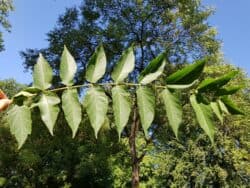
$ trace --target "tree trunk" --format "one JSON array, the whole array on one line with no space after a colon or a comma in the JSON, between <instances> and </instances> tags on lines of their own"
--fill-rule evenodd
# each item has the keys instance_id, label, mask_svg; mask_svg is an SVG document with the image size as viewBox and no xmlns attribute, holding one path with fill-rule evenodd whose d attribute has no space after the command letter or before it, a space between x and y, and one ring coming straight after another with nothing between
<instances>
[{"instance_id":1,"label":"tree trunk","mask_svg":"<svg viewBox=\"0 0 250 188\"><path fill-rule=\"evenodd\" d=\"M130 150L131 154L132 168L132 188L139 188L139 166L140 160L138 160L136 149L136 134L138 129L139 123L138 115L137 112L137 108L135 104L133 118L133 122L131 127L131 131L129 139Z\"/></svg>"},{"instance_id":2,"label":"tree trunk","mask_svg":"<svg viewBox=\"0 0 250 188\"><path fill-rule=\"evenodd\" d=\"M132 188L139 188L139 162L137 162L133 164L132 169Z\"/></svg>"}]
</instances>

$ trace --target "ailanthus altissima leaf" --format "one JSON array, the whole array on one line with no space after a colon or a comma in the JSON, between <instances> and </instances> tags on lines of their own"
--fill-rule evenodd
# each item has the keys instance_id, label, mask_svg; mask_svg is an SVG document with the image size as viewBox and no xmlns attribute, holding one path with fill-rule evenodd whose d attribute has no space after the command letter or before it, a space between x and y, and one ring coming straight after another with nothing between
<instances>
[{"instance_id":1,"label":"ailanthus altissima leaf","mask_svg":"<svg viewBox=\"0 0 250 188\"><path fill-rule=\"evenodd\" d=\"M21 106L15 105L8 113L8 121L10 125L10 130L11 132L15 137L18 143L18 149L20 149L25 142L29 134L30 136L32 128L31 114L30 109L26 106Z\"/></svg>"},{"instance_id":2,"label":"ailanthus altissima leaf","mask_svg":"<svg viewBox=\"0 0 250 188\"><path fill-rule=\"evenodd\" d=\"M97 138L98 134L99 131L103 124L104 124L108 108L108 99L106 95L105 94L103 89L98 87L93 87L89 88L84 99L83 104L86 109L90 122L93 128L95 133L95 137Z\"/></svg>"},{"instance_id":3,"label":"ailanthus altissima leaf","mask_svg":"<svg viewBox=\"0 0 250 188\"><path fill-rule=\"evenodd\" d=\"M210 105L213 111L217 117L220 121L222 124L223 122L223 115L218 102L217 101L215 102L211 102Z\"/></svg>"},{"instance_id":4,"label":"ailanthus altissima leaf","mask_svg":"<svg viewBox=\"0 0 250 188\"><path fill-rule=\"evenodd\" d=\"M161 54L151 61L148 65L141 73L138 80L140 81L138 82L142 84L146 84L150 83L155 80L163 73L165 65L166 65L165 54L166 53L163 53Z\"/></svg>"},{"instance_id":5,"label":"ailanthus altissima leaf","mask_svg":"<svg viewBox=\"0 0 250 188\"><path fill-rule=\"evenodd\" d=\"M186 89L192 87L196 82L197 84L198 80L194 80L192 83L188 84L167 84L167 88L172 89Z\"/></svg>"},{"instance_id":6,"label":"ailanthus altissima leaf","mask_svg":"<svg viewBox=\"0 0 250 188\"><path fill-rule=\"evenodd\" d=\"M75 89L68 89L64 91L62 95L62 108L66 119L72 131L72 138L74 138L78 129L80 123L82 118L82 111L81 106L79 102L77 90Z\"/></svg>"},{"instance_id":7,"label":"ailanthus altissima leaf","mask_svg":"<svg viewBox=\"0 0 250 188\"><path fill-rule=\"evenodd\" d=\"M214 91L218 90L218 89L226 84L233 78L238 74L238 71L232 71L227 74L218 78L214 79L215 78L210 78L206 79L200 83L199 87L198 85L198 90L199 92Z\"/></svg>"},{"instance_id":8,"label":"ailanthus altissima leaf","mask_svg":"<svg viewBox=\"0 0 250 188\"><path fill-rule=\"evenodd\" d=\"M230 114L235 115L244 115L244 113L239 109L238 108L233 102L231 99L226 96L224 97L222 97L221 100L225 105Z\"/></svg>"},{"instance_id":9,"label":"ailanthus altissima leaf","mask_svg":"<svg viewBox=\"0 0 250 188\"><path fill-rule=\"evenodd\" d=\"M195 95L191 95L190 97L190 101L196 115L196 118L198 122L201 127L209 137L212 143L214 143L214 137L215 127L212 120L213 116L212 111L210 105L206 105L206 104L200 102L200 104L197 100Z\"/></svg>"},{"instance_id":10,"label":"ailanthus altissima leaf","mask_svg":"<svg viewBox=\"0 0 250 188\"><path fill-rule=\"evenodd\" d=\"M74 59L66 47L65 45L64 48L61 58L60 69L60 77L61 79L63 84L69 86L73 85L73 82L74 76L77 70L77 66Z\"/></svg>"},{"instance_id":11,"label":"ailanthus altissima leaf","mask_svg":"<svg viewBox=\"0 0 250 188\"><path fill-rule=\"evenodd\" d=\"M140 118L141 123L146 137L147 138L149 137L148 132L148 130L152 123L154 119L155 113L155 96L153 91L149 88L142 86L140 86L137 90L136 92L137 102Z\"/></svg>"},{"instance_id":12,"label":"ailanthus altissima leaf","mask_svg":"<svg viewBox=\"0 0 250 188\"><path fill-rule=\"evenodd\" d=\"M57 119L58 114L60 110L58 106L59 102L60 104L60 99L53 93L43 93L37 105L38 106L40 110L41 118L47 127L51 135L53 135L53 130L55 123Z\"/></svg>"},{"instance_id":13,"label":"ailanthus altissima leaf","mask_svg":"<svg viewBox=\"0 0 250 188\"><path fill-rule=\"evenodd\" d=\"M221 113L230 114L227 108L223 102L219 99L218 98L217 102L219 106L221 111L223 112Z\"/></svg>"},{"instance_id":14,"label":"ailanthus altissima leaf","mask_svg":"<svg viewBox=\"0 0 250 188\"><path fill-rule=\"evenodd\" d=\"M119 138L120 140L120 136L129 119L130 114L131 110L131 97L129 93L121 86L116 86L112 88L112 89L113 109L114 113L115 122Z\"/></svg>"},{"instance_id":15,"label":"ailanthus altissima leaf","mask_svg":"<svg viewBox=\"0 0 250 188\"><path fill-rule=\"evenodd\" d=\"M169 84L179 84L183 85L192 83L193 82L197 79L198 79L204 68L205 64L208 60L209 59L205 58L204 59L196 61L196 62L183 68L184 69L179 70L176 72L167 77L166 81L168 85Z\"/></svg>"},{"instance_id":16,"label":"ailanthus altissima leaf","mask_svg":"<svg viewBox=\"0 0 250 188\"><path fill-rule=\"evenodd\" d=\"M221 88L216 91L215 95L220 96L227 95L231 95L237 92L244 87L240 86L228 86L230 87Z\"/></svg>"},{"instance_id":17,"label":"ailanthus altissima leaf","mask_svg":"<svg viewBox=\"0 0 250 188\"><path fill-rule=\"evenodd\" d=\"M13 102L16 104L23 104L24 100L26 100L26 99L34 96L37 95L26 91L20 91L20 92L16 94L13 98Z\"/></svg>"},{"instance_id":18,"label":"ailanthus altissima leaf","mask_svg":"<svg viewBox=\"0 0 250 188\"><path fill-rule=\"evenodd\" d=\"M176 138L178 138L178 130L182 122L182 107L179 99L167 89L164 89L161 94L161 96L163 100L169 123L171 127L175 134Z\"/></svg>"},{"instance_id":19,"label":"ailanthus altissima leaf","mask_svg":"<svg viewBox=\"0 0 250 188\"><path fill-rule=\"evenodd\" d=\"M52 69L48 63L40 53L39 56L37 63L34 67L33 78L33 86L36 88L43 90L47 89L51 87L51 83L53 74Z\"/></svg>"},{"instance_id":20,"label":"ailanthus altissima leaf","mask_svg":"<svg viewBox=\"0 0 250 188\"><path fill-rule=\"evenodd\" d=\"M124 81L124 80L128 75L129 73L133 71L135 64L135 57L133 51L133 46L129 48L122 54L122 55L120 59L114 68L114 69L111 76L113 80L117 83Z\"/></svg>"},{"instance_id":21,"label":"ailanthus altissima leaf","mask_svg":"<svg viewBox=\"0 0 250 188\"><path fill-rule=\"evenodd\" d=\"M86 77L87 81L88 81L92 83L96 83L105 73L106 69L106 57L104 49L102 45L99 45L96 50L92 56L91 57L88 63L86 73Z\"/></svg>"}]
</instances>

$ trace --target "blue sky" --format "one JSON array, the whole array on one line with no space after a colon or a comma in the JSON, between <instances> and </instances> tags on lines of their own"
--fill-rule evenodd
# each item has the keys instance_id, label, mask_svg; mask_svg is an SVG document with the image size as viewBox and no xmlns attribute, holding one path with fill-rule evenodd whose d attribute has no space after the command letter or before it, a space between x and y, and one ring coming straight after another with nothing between
<instances>
[{"instance_id":1,"label":"blue sky","mask_svg":"<svg viewBox=\"0 0 250 188\"><path fill-rule=\"evenodd\" d=\"M56 24L58 16L63 13L66 7L80 4L81 0L14 0L15 11L11 13L9 19L12 25L12 32L8 33L4 32L5 51L0 53L0 79L13 78L22 83L30 83L32 79L31 73L24 73L24 69L22 65L22 60L20 57L19 52L28 48L41 48L47 46L46 33L52 29ZM219 33L218 38L222 40L223 42L222 50L227 60L231 63L242 68L250 75L250 65L249 61L250 49L250 15L249 11L250 7L250 0L236 0L238 1L230 0L204 0L205 4L210 5L216 8L216 13L209 20L210 24L216 27Z\"/></svg>"}]
</instances>

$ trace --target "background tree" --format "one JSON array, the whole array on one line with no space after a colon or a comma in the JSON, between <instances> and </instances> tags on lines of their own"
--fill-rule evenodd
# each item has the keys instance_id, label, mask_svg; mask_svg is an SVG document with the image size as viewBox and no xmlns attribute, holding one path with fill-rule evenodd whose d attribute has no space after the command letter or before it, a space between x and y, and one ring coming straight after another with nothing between
<instances>
[{"instance_id":1,"label":"background tree","mask_svg":"<svg viewBox=\"0 0 250 188\"><path fill-rule=\"evenodd\" d=\"M200 1L194 0L182 1L184 0L168 1L157 0L153 1L149 0L143 1L132 0L128 1L118 0L85 0L80 7L67 9L65 13L59 17L56 27L47 34L47 39L49 43L49 47L44 49L29 49L21 53L24 58L24 67L28 70L32 70L38 56L39 52L42 52L48 60L56 73L58 74L60 58L63 46L66 45L76 60L79 69L78 76L76 76L76 83L82 83L86 64L99 42L103 42L107 55L109 66L107 73L110 73L113 64L118 58L117 54L121 54L121 52L133 43L138 47L136 53L136 66L131 78L135 79L138 75L138 72L143 70L150 60L154 58L161 52L166 51L170 63L175 64L180 64L188 60L190 61L207 56L216 57L218 52L219 43L216 39L216 30L208 24L207 19L214 11L206 7L202 6ZM54 82L58 82L58 77Z\"/></svg>"},{"instance_id":2,"label":"background tree","mask_svg":"<svg viewBox=\"0 0 250 188\"><path fill-rule=\"evenodd\" d=\"M2 29L4 29L8 31L10 31L10 28L11 26L7 18L9 13L9 12L13 10L13 4L12 0L0 0L0 29L1 27L0 32L0 51L4 50L2 31Z\"/></svg>"}]
</instances>

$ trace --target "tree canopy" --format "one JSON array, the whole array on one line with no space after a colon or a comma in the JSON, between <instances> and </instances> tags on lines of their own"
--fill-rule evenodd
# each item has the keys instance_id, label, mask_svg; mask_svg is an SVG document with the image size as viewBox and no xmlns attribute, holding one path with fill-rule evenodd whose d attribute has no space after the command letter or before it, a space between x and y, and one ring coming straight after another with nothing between
<instances>
[{"instance_id":1,"label":"tree canopy","mask_svg":"<svg viewBox=\"0 0 250 188\"><path fill-rule=\"evenodd\" d=\"M99 43L103 41L108 61L108 73L111 72L114 63L120 57L116 56L133 44L137 46L136 55L136 62L135 69L131 77L135 79L139 72L143 70L150 60L155 58L160 53L164 51L170 63L179 64L208 56L213 57L218 53L219 43L216 38L216 30L208 24L207 19L214 11L202 5L200 1L194 0L182 1L184 0L170 1L154 1L148 0L144 1L130 0L132 1L110 0L106 1L102 0L85 0L80 7L68 8L64 14L59 17L56 27L47 34L47 39L49 43L49 47L44 49L29 49L21 53L24 58L24 68L32 70L38 56L39 52L42 52L51 65L54 71L58 73L59 68L60 56L63 46L66 45L76 60L79 70L76 79L76 83L81 83L83 78L84 71L86 68L87 62L90 57ZM59 78L54 81L58 82Z\"/></svg>"},{"instance_id":2,"label":"tree canopy","mask_svg":"<svg viewBox=\"0 0 250 188\"><path fill-rule=\"evenodd\" d=\"M1 26L0 33L0 51L4 50L3 39L2 33L2 29L4 29L8 31L10 31L10 28L11 26L8 20L8 18L9 12L13 10L13 4L12 0L1 0L0 3L0 28Z\"/></svg>"}]
</instances>

